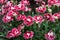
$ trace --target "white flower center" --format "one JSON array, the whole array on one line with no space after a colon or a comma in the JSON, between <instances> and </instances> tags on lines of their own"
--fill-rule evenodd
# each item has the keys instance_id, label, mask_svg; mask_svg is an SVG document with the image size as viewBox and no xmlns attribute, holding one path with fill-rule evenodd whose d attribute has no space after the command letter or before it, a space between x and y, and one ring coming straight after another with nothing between
<instances>
[{"instance_id":1,"label":"white flower center","mask_svg":"<svg viewBox=\"0 0 60 40\"><path fill-rule=\"evenodd\" d=\"M28 36L30 36L30 33L27 33Z\"/></svg>"},{"instance_id":2,"label":"white flower center","mask_svg":"<svg viewBox=\"0 0 60 40\"><path fill-rule=\"evenodd\" d=\"M6 19L11 19L11 17L10 16L6 16Z\"/></svg>"},{"instance_id":3,"label":"white flower center","mask_svg":"<svg viewBox=\"0 0 60 40\"><path fill-rule=\"evenodd\" d=\"M49 32L48 34L49 36L53 36L53 32Z\"/></svg>"},{"instance_id":4,"label":"white flower center","mask_svg":"<svg viewBox=\"0 0 60 40\"><path fill-rule=\"evenodd\" d=\"M15 34L18 34L20 32L16 31L15 30Z\"/></svg>"},{"instance_id":5,"label":"white flower center","mask_svg":"<svg viewBox=\"0 0 60 40\"><path fill-rule=\"evenodd\" d=\"M37 17L37 19L40 19L40 17Z\"/></svg>"},{"instance_id":6,"label":"white flower center","mask_svg":"<svg viewBox=\"0 0 60 40\"><path fill-rule=\"evenodd\" d=\"M32 21L29 19L27 19L27 21Z\"/></svg>"}]
</instances>

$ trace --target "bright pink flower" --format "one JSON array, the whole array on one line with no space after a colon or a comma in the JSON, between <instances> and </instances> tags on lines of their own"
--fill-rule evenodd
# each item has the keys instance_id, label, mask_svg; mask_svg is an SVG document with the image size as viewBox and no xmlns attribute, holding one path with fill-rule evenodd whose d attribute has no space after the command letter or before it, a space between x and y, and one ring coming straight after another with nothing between
<instances>
[{"instance_id":1,"label":"bright pink flower","mask_svg":"<svg viewBox=\"0 0 60 40\"><path fill-rule=\"evenodd\" d=\"M12 35L13 33L15 37L20 35L21 33L17 28L13 28L11 31Z\"/></svg>"},{"instance_id":2,"label":"bright pink flower","mask_svg":"<svg viewBox=\"0 0 60 40\"><path fill-rule=\"evenodd\" d=\"M42 23L43 21L43 17L40 15L36 15L38 16L34 16L33 19L36 23Z\"/></svg>"},{"instance_id":3,"label":"bright pink flower","mask_svg":"<svg viewBox=\"0 0 60 40\"><path fill-rule=\"evenodd\" d=\"M42 6L46 4L43 0L41 4Z\"/></svg>"},{"instance_id":4,"label":"bright pink flower","mask_svg":"<svg viewBox=\"0 0 60 40\"><path fill-rule=\"evenodd\" d=\"M56 0L56 3L54 5L60 6L60 0Z\"/></svg>"},{"instance_id":5,"label":"bright pink flower","mask_svg":"<svg viewBox=\"0 0 60 40\"><path fill-rule=\"evenodd\" d=\"M15 5L14 8L17 10L22 10L22 12L25 8L25 5L21 4L17 4L19 5Z\"/></svg>"},{"instance_id":6,"label":"bright pink flower","mask_svg":"<svg viewBox=\"0 0 60 40\"><path fill-rule=\"evenodd\" d=\"M55 19L58 19L58 13L54 13L53 16Z\"/></svg>"},{"instance_id":7,"label":"bright pink flower","mask_svg":"<svg viewBox=\"0 0 60 40\"><path fill-rule=\"evenodd\" d=\"M23 20L23 22L26 18L26 15L20 14L15 18L19 21Z\"/></svg>"},{"instance_id":8,"label":"bright pink flower","mask_svg":"<svg viewBox=\"0 0 60 40\"><path fill-rule=\"evenodd\" d=\"M34 33L33 31L28 31L24 33L23 36L25 39L29 39L33 37Z\"/></svg>"},{"instance_id":9,"label":"bright pink flower","mask_svg":"<svg viewBox=\"0 0 60 40\"><path fill-rule=\"evenodd\" d=\"M4 23L7 23L13 20L14 19L10 16L5 15L2 20L3 20Z\"/></svg>"},{"instance_id":10,"label":"bright pink flower","mask_svg":"<svg viewBox=\"0 0 60 40\"><path fill-rule=\"evenodd\" d=\"M44 13L46 11L46 7L41 6L37 8L36 7L36 11L40 13Z\"/></svg>"},{"instance_id":11,"label":"bright pink flower","mask_svg":"<svg viewBox=\"0 0 60 40\"><path fill-rule=\"evenodd\" d=\"M24 24L28 25L26 26L31 26L33 24L33 20L31 16L29 16L24 20Z\"/></svg>"},{"instance_id":12,"label":"bright pink flower","mask_svg":"<svg viewBox=\"0 0 60 40\"><path fill-rule=\"evenodd\" d=\"M20 14L15 18L19 21L23 20L22 19L22 15Z\"/></svg>"},{"instance_id":13,"label":"bright pink flower","mask_svg":"<svg viewBox=\"0 0 60 40\"><path fill-rule=\"evenodd\" d=\"M17 16L19 13L15 10L11 10L6 14L9 16L14 17L12 16Z\"/></svg>"},{"instance_id":14,"label":"bright pink flower","mask_svg":"<svg viewBox=\"0 0 60 40\"><path fill-rule=\"evenodd\" d=\"M24 24L20 24L20 26L19 24L17 29L20 31L23 29L24 29Z\"/></svg>"},{"instance_id":15,"label":"bright pink flower","mask_svg":"<svg viewBox=\"0 0 60 40\"><path fill-rule=\"evenodd\" d=\"M53 31L50 31L46 34L45 35L46 40L54 40L55 39L55 35L54 35Z\"/></svg>"},{"instance_id":16,"label":"bright pink flower","mask_svg":"<svg viewBox=\"0 0 60 40\"><path fill-rule=\"evenodd\" d=\"M20 8L18 7L20 6L16 5L13 7L17 10L23 10Z\"/></svg>"},{"instance_id":17,"label":"bright pink flower","mask_svg":"<svg viewBox=\"0 0 60 40\"><path fill-rule=\"evenodd\" d=\"M21 17L23 21L27 18L25 14L24 16L22 13L22 17Z\"/></svg>"},{"instance_id":18,"label":"bright pink flower","mask_svg":"<svg viewBox=\"0 0 60 40\"><path fill-rule=\"evenodd\" d=\"M25 8L23 11L28 12L26 11L31 11L33 9L26 7Z\"/></svg>"},{"instance_id":19,"label":"bright pink flower","mask_svg":"<svg viewBox=\"0 0 60 40\"><path fill-rule=\"evenodd\" d=\"M55 19L60 19L60 12L56 13L54 13L53 16Z\"/></svg>"},{"instance_id":20,"label":"bright pink flower","mask_svg":"<svg viewBox=\"0 0 60 40\"><path fill-rule=\"evenodd\" d=\"M6 38L10 39L10 38L14 37L14 34L11 33L11 31L7 33Z\"/></svg>"},{"instance_id":21,"label":"bright pink flower","mask_svg":"<svg viewBox=\"0 0 60 40\"><path fill-rule=\"evenodd\" d=\"M55 4L56 2L56 0L48 0L48 5L50 6Z\"/></svg>"},{"instance_id":22,"label":"bright pink flower","mask_svg":"<svg viewBox=\"0 0 60 40\"><path fill-rule=\"evenodd\" d=\"M10 1L9 0L6 4L6 6L11 6L9 7L13 6L13 3Z\"/></svg>"},{"instance_id":23,"label":"bright pink flower","mask_svg":"<svg viewBox=\"0 0 60 40\"><path fill-rule=\"evenodd\" d=\"M55 22L55 20L52 14L46 13L45 15L44 13L44 18L49 21Z\"/></svg>"},{"instance_id":24,"label":"bright pink flower","mask_svg":"<svg viewBox=\"0 0 60 40\"><path fill-rule=\"evenodd\" d=\"M29 1L27 0L23 0L19 3L21 3L25 5L29 5Z\"/></svg>"},{"instance_id":25,"label":"bright pink flower","mask_svg":"<svg viewBox=\"0 0 60 40\"><path fill-rule=\"evenodd\" d=\"M21 34L21 30L20 32L17 28L13 28L10 32L7 33L6 37L9 39L13 37L19 36Z\"/></svg>"},{"instance_id":26,"label":"bright pink flower","mask_svg":"<svg viewBox=\"0 0 60 40\"><path fill-rule=\"evenodd\" d=\"M0 0L0 4L6 3L8 1L6 0Z\"/></svg>"},{"instance_id":27,"label":"bright pink flower","mask_svg":"<svg viewBox=\"0 0 60 40\"><path fill-rule=\"evenodd\" d=\"M60 12L58 12L58 19L60 19Z\"/></svg>"}]
</instances>

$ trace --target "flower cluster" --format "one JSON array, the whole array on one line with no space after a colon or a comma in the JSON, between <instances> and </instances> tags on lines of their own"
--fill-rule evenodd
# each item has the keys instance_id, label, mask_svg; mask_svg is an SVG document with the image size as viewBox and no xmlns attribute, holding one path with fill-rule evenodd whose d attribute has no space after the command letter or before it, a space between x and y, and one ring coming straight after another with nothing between
<instances>
[{"instance_id":1,"label":"flower cluster","mask_svg":"<svg viewBox=\"0 0 60 40\"><path fill-rule=\"evenodd\" d=\"M24 39L30 39L33 38L34 35L34 32L30 30L25 31L24 28L25 28L25 26L29 26L29 27L36 23L36 24L42 24L45 21L47 20L48 22L56 22L56 19L60 19L60 12L54 13L54 14L52 13L52 9L50 9L52 7L53 4L54 6L57 5L57 6L60 6L59 4L60 4L60 1L59 0L48 0L48 2L47 3L49 3L46 5L46 2L42 0L35 0L36 3L38 5L39 4L39 7L34 7L34 8L31 8L30 4L31 5L29 0L22 0L18 4L14 4L15 3L10 0L10 1L7 1L7 0L0 0L0 4L2 4L2 6L1 6L0 15L3 15L3 17L2 20L5 23L14 25L12 23L13 21L16 21L17 22L17 21L20 23L20 21L24 21L21 24L15 23L15 24L18 24L18 26L17 27L13 27L12 30L9 30L6 36L6 38L10 39L10 38L13 38L21 35L21 34L23 34L23 37ZM54 40L55 39L55 35L54 34L53 31L50 31L47 34L45 34L45 38L46 40ZM47 9L49 12L47 12ZM35 12L36 12L36 15L35 15ZM30 16L29 14L31 14ZM24 31L23 33L22 31ZM47 6L47 5L49 5ZM35 9L33 10L33 9ZM36 11L34 12L34 11ZM33 15L33 16L32 16ZM40 26L40 25L39 25Z\"/></svg>"}]
</instances>

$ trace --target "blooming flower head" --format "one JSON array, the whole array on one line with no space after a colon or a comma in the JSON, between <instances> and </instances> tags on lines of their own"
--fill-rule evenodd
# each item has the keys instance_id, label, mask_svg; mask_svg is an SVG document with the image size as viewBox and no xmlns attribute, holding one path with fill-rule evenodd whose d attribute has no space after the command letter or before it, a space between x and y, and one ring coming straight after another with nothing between
<instances>
[{"instance_id":1,"label":"blooming flower head","mask_svg":"<svg viewBox=\"0 0 60 40\"><path fill-rule=\"evenodd\" d=\"M48 5L50 6L55 4L57 0L48 0Z\"/></svg>"},{"instance_id":2,"label":"blooming flower head","mask_svg":"<svg viewBox=\"0 0 60 40\"><path fill-rule=\"evenodd\" d=\"M27 0L23 0L19 3L21 3L25 5L29 5L29 1Z\"/></svg>"},{"instance_id":3,"label":"blooming flower head","mask_svg":"<svg viewBox=\"0 0 60 40\"><path fill-rule=\"evenodd\" d=\"M46 11L46 7L42 6L41 6L37 8L36 7L36 11L40 13L44 13Z\"/></svg>"},{"instance_id":4,"label":"blooming flower head","mask_svg":"<svg viewBox=\"0 0 60 40\"><path fill-rule=\"evenodd\" d=\"M20 35L21 33L17 28L13 28L11 31L14 35L15 37Z\"/></svg>"},{"instance_id":5,"label":"blooming flower head","mask_svg":"<svg viewBox=\"0 0 60 40\"><path fill-rule=\"evenodd\" d=\"M0 4L3 4L7 2L7 0L0 0Z\"/></svg>"},{"instance_id":6,"label":"blooming flower head","mask_svg":"<svg viewBox=\"0 0 60 40\"><path fill-rule=\"evenodd\" d=\"M12 30L7 33L6 37L9 39L13 37L19 36L21 33L17 28L13 28Z\"/></svg>"},{"instance_id":7,"label":"blooming flower head","mask_svg":"<svg viewBox=\"0 0 60 40\"><path fill-rule=\"evenodd\" d=\"M60 19L60 12L56 13L54 13L53 16L55 19Z\"/></svg>"},{"instance_id":8,"label":"blooming flower head","mask_svg":"<svg viewBox=\"0 0 60 40\"><path fill-rule=\"evenodd\" d=\"M12 16L17 16L19 13L15 10L11 10L6 14L9 16L14 17Z\"/></svg>"},{"instance_id":9,"label":"blooming flower head","mask_svg":"<svg viewBox=\"0 0 60 40\"><path fill-rule=\"evenodd\" d=\"M17 29L20 31L23 29L24 29L24 24L19 24L21 25L18 25Z\"/></svg>"},{"instance_id":10,"label":"blooming flower head","mask_svg":"<svg viewBox=\"0 0 60 40\"><path fill-rule=\"evenodd\" d=\"M26 20L27 16L26 18L26 14L25 16L23 13L21 17L23 21Z\"/></svg>"},{"instance_id":11,"label":"blooming flower head","mask_svg":"<svg viewBox=\"0 0 60 40\"><path fill-rule=\"evenodd\" d=\"M33 19L36 23L42 23L43 21L43 17L40 15L36 15L38 16L34 16Z\"/></svg>"},{"instance_id":12,"label":"blooming flower head","mask_svg":"<svg viewBox=\"0 0 60 40\"><path fill-rule=\"evenodd\" d=\"M5 15L2 19L3 22L6 23L7 23L13 20L14 19L10 16Z\"/></svg>"},{"instance_id":13,"label":"blooming flower head","mask_svg":"<svg viewBox=\"0 0 60 40\"><path fill-rule=\"evenodd\" d=\"M54 35L53 31L50 31L46 34L45 35L46 40L54 40L55 39L55 35Z\"/></svg>"},{"instance_id":14,"label":"blooming flower head","mask_svg":"<svg viewBox=\"0 0 60 40\"><path fill-rule=\"evenodd\" d=\"M10 1L9 0L6 4L6 6L11 6L9 7L13 6L13 3Z\"/></svg>"},{"instance_id":15,"label":"blooming flower head","mask_svg":"<svg viewBox=\"0 0 60 40\"><path fill-rule=\"evenodd\" d=\"M32 31L28 31L24 33L23 36L25 39L29 39L33 37L34 36L34 32Z\"/></svg>"},{"instance_id":16,"label":"blooming flower head","mask_svg":"<svg viewBox=\"0 0 60 40\"><path fill-rule=\"evenodd\" d=\"M22 15L20 14L15 18L19 21L23 20L22 19Z\"/></svg>"},{"instance_id":17,"label":"blooming flower head","mask_svg":"<svg viewBox=\"0 0 60 40\"><path fill-rule=\"evenodd\" d=\"M44 18L49 21L55 22L55 19L52 14L46 13L45 15L44 13Z\"/></svg>"},{"instance_id":18,"label":"blooming flower head","mask_svg":"<svg viewBox=\"0 0 60 40\"><path fill-rule=\"evenodd\" d=\"M31 26L33 24L33 20L31 16L29 16L24 20L24 24L28 26Z\"/></svg>"},{"instance_id":19,"label":"blooming flower head","mask_svg":"<svg viewBox=\"0 0 60 40\"><path fill-rule=\"evenodd\" d=\"M11 33L11 31L9 31L6 36L6 38L10 39L10 38L14 37L14 34Z\"/></svg>"},{"instance_id":20,"label":"blooming flower head","mask_svg":"<svg viewBox=\"0 0 60 40\"><path fill-rule=\"evenodd\" d=\"M53 16L55 19L58 19L58 13L54 13Z\"/></svg>"},{"instance_id":21,"label":"blooming flower head","mask_svg":"<svg viewBox=\"0 0 60 40\"><path fill-rule=\"evenodd\" d=\"M19 5L15 5L14 8L17 10L21 10L22 12L25 8L25 5L21 4L17 4Z\"/></svg>"}]
</instances>

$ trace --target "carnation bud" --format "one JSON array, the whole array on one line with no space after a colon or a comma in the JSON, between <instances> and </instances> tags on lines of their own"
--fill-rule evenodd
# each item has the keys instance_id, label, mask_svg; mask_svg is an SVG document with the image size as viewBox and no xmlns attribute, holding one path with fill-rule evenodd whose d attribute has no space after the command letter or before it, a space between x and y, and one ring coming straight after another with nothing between
<instances>
[{"instance_id":1,"label":"carnation bud","mask_svg":"<svg viewBox=\"0 0 60 40\"><path fill-rule=\"evenodd\" d=\"M53 10L49 8L48 11L49 12L51 13L52 11Z\"/></svg>"}]
</instances>

